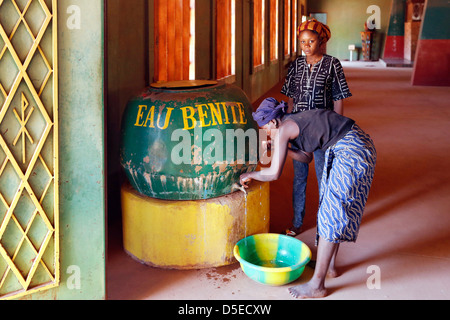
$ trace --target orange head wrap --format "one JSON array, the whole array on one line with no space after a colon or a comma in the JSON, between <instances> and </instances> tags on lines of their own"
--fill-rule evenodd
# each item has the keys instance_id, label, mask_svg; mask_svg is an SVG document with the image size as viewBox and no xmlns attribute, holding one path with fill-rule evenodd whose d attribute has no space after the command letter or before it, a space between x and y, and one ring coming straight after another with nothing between
<instances>
[{"instance_id":1,"label":"orange head wrap","mask_svg":"<svg viewBox=\"0 0 450 320\"><path fill-rule=\"evenodd\" d=\"M297 32L297 36L299 36L302 31L308 30L317 32L317 33L321 39L322 39L323 43L328 41L331 37L331 33L330 28L326 25L318 21L314 18L311 19L306 21L301 24L298 28Z\"/></svg>"}]
</instances>

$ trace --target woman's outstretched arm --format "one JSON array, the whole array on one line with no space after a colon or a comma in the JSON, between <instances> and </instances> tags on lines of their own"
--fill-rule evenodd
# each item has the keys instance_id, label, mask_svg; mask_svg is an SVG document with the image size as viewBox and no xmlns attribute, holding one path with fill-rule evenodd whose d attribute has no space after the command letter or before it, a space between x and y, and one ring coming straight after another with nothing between
<instances>
[{"instance_id":1,"label":"woman's outstretched arm","mask_svg":"<svg viewBox=\"0 0 450 320\"><path fill-rule=\"evenodd\" d=\"M299 131L298 127L294 122L285 120L272 138L273 151L271 163L270 167L257 171L245 173L240 176L240 182L244 187L248 187L247 184L252 178L259 181L270 181L277 180L281 175L284 166L288 151L288 144L290 140L298 136Z\"/></svg>"}]
</instances>

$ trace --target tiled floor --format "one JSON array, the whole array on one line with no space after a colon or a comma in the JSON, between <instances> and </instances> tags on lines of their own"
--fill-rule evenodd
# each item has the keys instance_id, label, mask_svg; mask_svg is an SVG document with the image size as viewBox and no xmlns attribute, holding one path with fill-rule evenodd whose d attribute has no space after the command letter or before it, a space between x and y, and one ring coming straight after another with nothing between
<instances>
[{"instance_id":1,"label":"tiled floor","mask_svg":"<svg viewBox=\"0 0 450 320\"><path fill-rule=\"evenodd\" d=\"M383 68L377 63L362 63L342 62L353 96L345 101L345 115L355 119L360 126L373 137L378 153L378 160L375 177L363 219L357 243L345 243L341 245L337 261L341 276L325 281L330 293L325 299L450 299L450 153L450 95L447 87L414 87L410 86L411 68ZM292 299L287 289L291 285L305 282L312 276L313 270L307 267L303 275L294 284L278 287L270 287L254 282L244 275L238 264L218 268L182 271L147 267L133 260L122 251L120 221L114 221L110 225L107 267L107 295L109 299L224 299L287 300ZM292 165L288 160L282 177L271 185L271 232L280 232L289 224L292 213L291 199ZM315 224L317 204L317 182L311 173L307 193L308 200L304 232L297 237L308 244L314 253ZM280 84L265 95L285 99L279 92ZM380 288L371 288L375 284L379 284ZM377 274L379 282L373 280Z\"/></svg>"}]
</instances>

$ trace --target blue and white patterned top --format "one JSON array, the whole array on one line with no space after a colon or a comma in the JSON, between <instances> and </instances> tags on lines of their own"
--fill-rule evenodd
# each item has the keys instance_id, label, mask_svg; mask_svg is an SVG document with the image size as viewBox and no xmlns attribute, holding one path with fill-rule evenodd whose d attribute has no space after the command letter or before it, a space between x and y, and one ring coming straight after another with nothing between
<instances>
[{"instance_id":1,"label":"blue and white patterned top","mask_svg":"<svg viewBox=\"0 0 450 320\"><path fill-rule=\"evenodd\" d=\"M340 100L352 96L347 84L341 63L337 58L325 54L320 61L313 66L311 71L305 56L299 56L289 67L285 82L280 92L293 99L294 104L293 113L314 109L327 109L334 110L333 101Z\"/></svg>"}]
</instances>

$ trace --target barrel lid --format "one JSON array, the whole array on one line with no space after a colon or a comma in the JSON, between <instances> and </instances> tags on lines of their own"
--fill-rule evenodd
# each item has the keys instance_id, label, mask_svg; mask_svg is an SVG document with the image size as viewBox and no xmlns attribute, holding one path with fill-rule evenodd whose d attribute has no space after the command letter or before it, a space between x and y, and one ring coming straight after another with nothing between
<instances>
[{"instance_id":1,"label":"barrel lid","mask_svg":"<svg viewBox=\"0 0 450 320\"><path fill-rule=\"evenodd\" d=\"M172 89L193 89L201 87L216 85L219 81L211 80L178 80L176 81L169 81L152 83L150 86L156 88L165 89L163 88Z\"/></svg>"}]
</instances>

